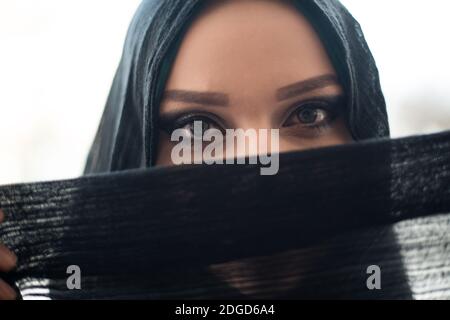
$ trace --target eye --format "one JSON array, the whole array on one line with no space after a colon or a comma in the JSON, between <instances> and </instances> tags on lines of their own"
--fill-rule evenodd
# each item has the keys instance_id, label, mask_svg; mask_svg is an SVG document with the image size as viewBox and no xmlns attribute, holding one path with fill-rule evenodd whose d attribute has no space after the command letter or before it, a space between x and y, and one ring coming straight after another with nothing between
<instances>
[{"instance_id":1,"label":"eye","mask_svg":"<svg viewBox=\"0 0 450 320\"><path fill-rule=\"evenodd\" d=\"M308 128L315 128L328 125L330 123L339 115L342 101L341 97L332 97L332 98L313 100L315 101L306 101L295 107L283 125L285 127L296 126L300 126Z\"/></svg>"},{"instance_id":2,"label":"eye","mask_svg":"<svg viewBox=\"0 0 450 320\"><path fill-rule=\"evenodd\" d=\"M193 118L184 124L180 124L180 127L176 127L173 129L182 129L186 131L186 136L190 138L201 140L202 140L204 133L209 129L213 127L212 123L206 119L202 118Z\"/></svg>"},{"instance_id":3,"label":"eye","mask_svg":"<svg viewBox=\"0 0 450 320\"><path fill-rule=\"evenodd\" d=\"M328 115L326 111L322 109L318 108L303 108L296 112L297 119L302 123L307 124L312 124L319 123L327 119Z\"/></svg>"},{"instance_id":4,"label":"eye","mask_svg":"<svg viewBox=\"0 0 450 320\"><path fill-rule=\"evenodd\" d=\"M198 114L191 114L193 113L179 116L177 115L167 117L163 116L161 117L162 127L170 136L174 130L179 129L185 130L186 137L192 139L197 139L202 140L204 134L207 130L212 129L217 129L221 131L225 131L224 130L221 125L218 124L218 120L212 119L214 117L210 115Z\"/></svg>"}]
</instances>

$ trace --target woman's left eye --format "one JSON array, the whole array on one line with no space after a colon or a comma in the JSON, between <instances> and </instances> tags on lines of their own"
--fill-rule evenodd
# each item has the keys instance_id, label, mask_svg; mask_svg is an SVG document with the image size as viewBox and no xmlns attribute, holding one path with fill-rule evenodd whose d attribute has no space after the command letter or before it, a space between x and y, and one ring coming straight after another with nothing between
<instances>
[{"instance_id":1,"label":"woman's left eye","mask_svg":"<svg viewBox=\"0 0 450 320\"><path fill-rule=\"evenodd\" d=\"M322 122L327 119L328 116L327 111L317 108L311 109L313 108L303 108L296 112L296 116L299 121L300 122L304 124L314 124Z\"/></svg>"},{"instance_id":2,"label":"woman's left eye","mask_svg":"<svg viewBox=\"0 0 450 320\"><path fill-rule=\"evenodd\" d=\"M329 124L333 120L337 117L337 111L330 111L333 109L337 109L335 105L324 102L312 102L308 103L305 103L296 108L289 116L283 125L285 127L295 126L312 127L318 127Z\"/></svg>"}]
</instances>

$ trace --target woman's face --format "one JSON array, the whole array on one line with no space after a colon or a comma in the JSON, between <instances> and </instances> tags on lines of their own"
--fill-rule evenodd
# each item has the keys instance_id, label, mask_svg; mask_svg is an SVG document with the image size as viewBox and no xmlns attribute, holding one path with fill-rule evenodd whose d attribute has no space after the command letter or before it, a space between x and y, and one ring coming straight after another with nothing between
<instances>
[{"instance_id":1,"label":"woman's face","mask_svg":"<svg viewBox=\"0 0 450 320\"><path fill-rule=\"evenodd\" d=\"M183 40L166 86L165 94L160 107L160 122L163 128L160 135L157 165L171 165L171 150L176 142L171 142L170 134L177 128L183 128L190 132L194 121L202 121L203 128L232 129L279 129L279 151L284 152L346 143L352 140L342 115L342 109L345 105L345 98L334 69L319 38L307 20L291 5L282 1L258 0L230 0L226 1L214 1L193 23ZM239 155L247 150L237 150Z\"/></svg>"}]
</instances>

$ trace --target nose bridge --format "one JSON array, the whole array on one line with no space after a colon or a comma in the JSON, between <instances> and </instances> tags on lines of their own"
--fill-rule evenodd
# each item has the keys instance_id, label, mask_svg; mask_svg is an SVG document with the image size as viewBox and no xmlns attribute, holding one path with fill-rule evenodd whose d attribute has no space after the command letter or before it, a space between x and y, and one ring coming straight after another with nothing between
<instances>
[{"instance_id":1,"label":"nose bridge","mask_svg":"<svg viewBox=\"0 0 450 320\"><path fill-rule=\"evenodd\" d=\"M270 129L273 125L272 117L273 117L272 111L270 107L267 102L260 102L254 99L249 99L244 103L237 104L234 110L230 110L234 116L233 124L235 128L240 128L245 130L250 129Z\"/></svg>"},{"instance_id":2,"label":"nose bridge","mask_svg":"<svg viewBox=\"0 0 450 320\"><path fill-rule=\"evenodd\" d=\"M247 91L248 92L242 92L238 101L235 100L234 110L230 110L234 117L233 125L235 130L234 135L234 151L237 157L249 156L257 154L266 153L270 151L271 139L271 129L274 129L273 112L273 106L268 103L267 96L265 100L257 97L262 95L260 93ZM229 144L226 148L230 148Z\"/></svg>"},{"instance_id":3,"label":"nose bridge","mask_svg":"<svg viewBox=\"0 0 450 320\"><path fill-rule=\"evenodd\" d=\"M232 135L227 135L227 145L226 143L227 153L233 152L238 157L250 156L260 154L267 154L271 152L279 152L279 137L278 132L274 131L279 129L247 127L248 128L239 128L235 130Z\"/></svg>"}]
</instances>

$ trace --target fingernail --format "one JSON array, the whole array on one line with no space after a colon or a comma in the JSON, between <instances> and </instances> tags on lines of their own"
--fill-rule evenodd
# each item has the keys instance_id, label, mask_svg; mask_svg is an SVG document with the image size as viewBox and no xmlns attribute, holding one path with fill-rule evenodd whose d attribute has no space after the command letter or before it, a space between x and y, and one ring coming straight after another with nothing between
<instances>
[{"instance_id":1,"label":"fingernail","mask_svg":"<svg viewBox=\"0 0 450 320\"><path fill-rule=\"evenodd\" d=\"M2 280L0 278L0 296L4 298L2 299L8 299L12 300L16 299L17 295L15 291L6 283Z\"/></svg>"}]
</instances>

